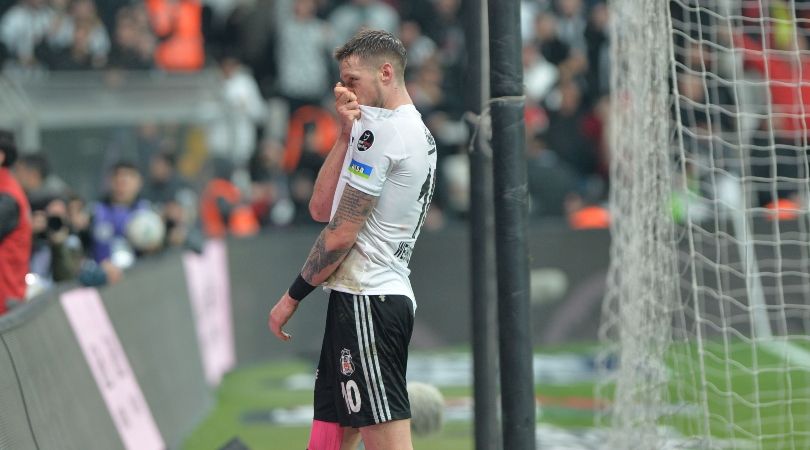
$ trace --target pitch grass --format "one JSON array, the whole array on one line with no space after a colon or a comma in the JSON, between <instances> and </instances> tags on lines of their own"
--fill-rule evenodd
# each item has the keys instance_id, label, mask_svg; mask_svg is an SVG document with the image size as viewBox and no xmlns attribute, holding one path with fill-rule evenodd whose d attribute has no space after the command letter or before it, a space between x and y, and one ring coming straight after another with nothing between
<instances>
[{"instance_id":1,"label":"pitch grass","mask_svg":"<svg viewBox=\"0 0 810 450\"><path fill-rule=\"evenodd\" d=\"M667 362L670 378L668 410L661 424L671 426L686 436L711 436L718 439L744 441L737 448L786 449L810 449L810 363L786 358L760 346L738 341L726 343L712 341L700 348L694 345L673 345L668 353ZM311 362L287 361L240 368L227 375L217 394L217 405L184 444L183 450L218 449L236 436L251 450L303 450L308 436L308 426L282 426L256 422L248 423L242 420L245 413L311 404L310 390L288 390L283 383L290 374L313 374ZM591 382L566 385L536 386L535 393L544 401L539 421L567 428L593 427L594 411L586 405L593 398L594 386ZM423 438L415 437L415 448L421 450L467 450L473 448L472 424L468 422L448 422L439 434ZM472 394L469 386L441 389L446 400L469 398ZM576 347L548 352L593 353L593 347ZM810 350L810 345L802 345L805 350Z\"/></svg>"},{"instance_id":2,"label":"pitch grass","mask_svg":"<svg viewBox=\"0 0 810 450\"><path fill-rule=\"evenodd\" d=\"M309 426L282 426L256 422L246 423L243 419L246 413L269 410L275 408L287 408L311 404L312 395L309 390L290 390L284 387L284 381L288 376L299 373L310 374L315 371L309 363L300 361L285 361L240 368L226 375L217 393L217 403L215 407L182 446L183 450L199 450L218 449L234 438L238 438L251 450L303 450L307 443ZM588 382L568 385L536 386L536 394L550 404L543 407L541 418L543 422L571 428L593 426L593 412L586 407L571 407L569 399L586 400L593 396L593 385ZM447 422L441 432L427 437L414 437L414 448L421 450L469 450L474 448L472 423L468 422ZM472 397L471 387L454 387L441 390L447 401Z\"/></svg>"},{"instance_id":3,"label":"pitch grass","mask_svg":"<svg viewBox=\"0 0 810 450\"><path fill-rule=\"evenodd\" d=\"M748 441L753 448L772 449L810 449L810 359L803 360L779 353L784 347L774 348L773 344L755 344L739 341L725 343L709 342L701 348L694 345L671 346L668 356L671 378L669 394L675 413L670 418L670 424L687 436L710 435L715 438ZM793 345L796 349L810 350L807 344Z\"/></svg>"}]
</instances>

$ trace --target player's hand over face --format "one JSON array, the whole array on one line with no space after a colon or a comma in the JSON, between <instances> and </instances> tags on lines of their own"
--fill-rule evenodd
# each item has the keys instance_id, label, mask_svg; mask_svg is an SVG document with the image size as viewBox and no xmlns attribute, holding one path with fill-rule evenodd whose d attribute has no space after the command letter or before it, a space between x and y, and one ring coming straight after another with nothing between
<instances>
[{"instance_id":1,"label":"player's hand over face","mask_svg":"<svg viewBox=\"0 0 810 450\"><path fill-rule=\"evenodd\" d=\"M354 121L360 119L360 110L356 95L340 83L337 83L334 89L335 101L335 107L339 117L343 131L346 132L350 132Z\"/></svg>"},{"instance_id":2,"label":"player's hand over face","mask_svg":"<svg viewBox=\"0 0 810 450\"><path fill-rule=\"evenodd\" d=\"M286 293L282 297L272 309L269 315L268 324L269 328L277 338L283 341L288 341L291 339L291 335L283 331L283 327L294 314L298 306L299 302L293 299Z\"/></svg>"}]
</instances>

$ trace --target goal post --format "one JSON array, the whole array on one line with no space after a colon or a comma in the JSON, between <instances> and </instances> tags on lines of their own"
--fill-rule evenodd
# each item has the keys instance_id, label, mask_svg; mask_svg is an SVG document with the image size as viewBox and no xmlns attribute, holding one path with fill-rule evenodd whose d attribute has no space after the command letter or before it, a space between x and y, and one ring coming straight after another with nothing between
<instances>
[{"instance_id":1,"label":"goal post","mask_svg":"<svg viewBox=\"0 0 810 450\"><path fill-rule=\"evenodd\" d=\"M707 448L810 449L810 195L808 132L810 128L810 1L790 0L613 0L610 5L612 14L611 189L612 236L611 263L600 331L602 382L596 390L605 407L597 420L610 429L609 448Z\"/></svg>"}]
</instances>

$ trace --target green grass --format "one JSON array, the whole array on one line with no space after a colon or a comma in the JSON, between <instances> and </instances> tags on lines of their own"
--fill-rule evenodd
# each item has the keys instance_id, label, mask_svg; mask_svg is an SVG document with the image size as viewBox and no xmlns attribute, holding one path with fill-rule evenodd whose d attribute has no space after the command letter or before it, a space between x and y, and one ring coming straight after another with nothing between
<instances>
[{"instance_id":1,"label":"green grass","mask_svg":"<svg viewBox=\"0 0 810 450\"><path fill-rule=\"evenodd\" d=\"M217 405L183 445L183 450L197 450L218 449L237 436L250 450L303 449L308 441L309 426L279 426L259 421L247 422L242 420L245 413L269 410L275 408L286 408L312 404L312 394L310 390L289 390L284 385L284 381L288 376L299 373L310 374L315 370L310 363L299 361L286 361L240 368L226 375L217 393ZM567 398L590 399L593 394L593 385L587 382L562 386L537 386L535 391L538 396L549 401L549 405L543 407L541 421L567 427L588 427L593 423L593 413L586 408L572 407L565 402ZM446 422L440 433L425 437L414 437L414 448L421 450L468 450L473 448L473 428L470 422ZM472 397L471 387L451 387L441 390L446 400Z\"/></svg>"},{"instance_id":2,"label":"green grass","mask_svg":"<svg viewBox=\"0 0 810 450\"><path fill-rule=\"evenodd\" d=\"M810 368L787 363L785 358L765 348L742 342L727 343L709 342L700 349L693 345L672 345L667 357L671 381L669 387L669 412L660 423L673 427L686 436L703 436L706 432L719 439L735 439L747 441L761 449L810 449ZM217 449L233 438L238 436L251 450L304 449L308 436L308 426L282 426L260 421L242 421L245 413L311 404L311 390L289 390L284 385L284 380L292 374L313 372L312 362L288 361L241 368L226 376L218 392L217 406L184 444L183 450ZM566 428L593 427L594 412L592 404L594 385L588 382L559 385L537 385L534 393L543 401L539 421ZM414 446L420 450L465 450L473 448L472 424L467 422L447 422L440 433L427 437L414 437ZM471 387L452 387L441 390L447 400L472 397ZM572 352L592 354L593 346L576 346L546 353Z\"/></svg>"},{"instance_id":3,"label":"green grass","mask_svg":"<svg viewBox=\"0 0 810 450\"><path fill-rule=\"evenodd\" d=\"M742 342L733 342L726 345L713 341L699 349L695 346L673 346L670 350L668 362L673 374L669 392L672 402L692 406L673 416L670 423L686 435L702 435L706 431L713 437L725 439L740 439L750 441L764 449L794 448L799 449L810 449L810 371L794 362L788 363L785 357L765 347ZM696 413L705 409L709 411L708 415Z\"/></svg>"},{"instance_id":4,"label":"green grass","mask_svg":"<svg viewBox=\"0 0 810 450\"><path fill-rule=\"evenodd\" d=\"M217 406L186 441L183 448L189 450L218 449L236 436L251 450L303 449L308 439L309 426L281 426L259 423L245 423L241 420L244 413L252 411L266 411L273 408L293 407L310 404L312 395L310 391L286 390L282 382L288 375L312 372L312 367L298 360L243 368L229 373L224 379L218 393ZM418 449L459 450L472 448L471 423L446 423L441 433L427 437L414 439L414 444ZM455 389L443 393L449 398L470 396L470 389Z\"/></svg>"}]
</instances>

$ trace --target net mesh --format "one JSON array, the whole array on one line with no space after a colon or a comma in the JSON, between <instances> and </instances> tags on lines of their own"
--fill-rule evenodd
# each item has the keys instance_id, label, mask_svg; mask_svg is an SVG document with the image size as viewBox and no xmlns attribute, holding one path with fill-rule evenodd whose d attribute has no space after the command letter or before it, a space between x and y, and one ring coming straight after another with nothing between
<instances>
[{"instance_id":1,"label":"net mesh","mask_svg":"<svg viewBox=\"0 0 810 450\"><path fill-rule=\"evenodd\" d=\"M810 103L810 4L802 1L674 1L615 0L612 4L613 78L612 261L600 335L606 347L601 360L606 377L597 393L608 405L599 421L612 427L610 448L810 448L810 274L809 191L807 141Z\"/></svg>"}]
</instances>

